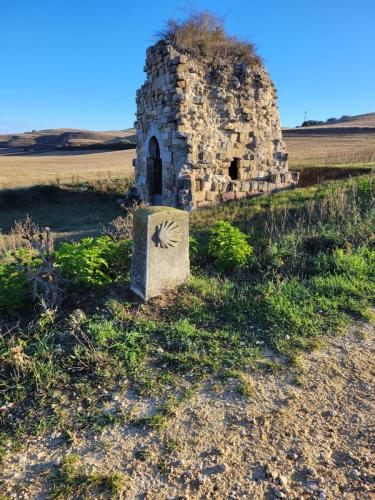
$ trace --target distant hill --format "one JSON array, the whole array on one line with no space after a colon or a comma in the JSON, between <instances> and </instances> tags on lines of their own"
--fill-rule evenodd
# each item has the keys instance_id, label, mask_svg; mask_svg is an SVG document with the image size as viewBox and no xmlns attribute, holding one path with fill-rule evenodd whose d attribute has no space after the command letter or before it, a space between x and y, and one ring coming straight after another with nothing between
<instances>
[{"instance_id":1,"label":"distant hill","mask_svg":"<svg viewBox=\"0 0 375 500\"><path fill-rule=\"evenodd\" d=\"M353 128L351 127L360 128L375 128L375 113L370 113L366 114L353 116L344 116L338 119L331 119L324 123L320 123L312 126L314 129L319 128L333 128L337 127L342 128ZM312 128L311 127L302 127L305 128Z\"/></svg>"},{"instance_id":2,"label":"distant hill","mask_svg":"<svg viewBox=\"0 0 375 500\"><path fill-rule=\"evenodd\" d=\"M288 148L290 166L306 166L340 164L375 164L375 112L351 117L347 117L328 123L306 127L288 128L283 129L283 136Z\"/></svg>"},{"instance_id":3,"label":"distant hill","mask_svg":"<svg viewBox=\"0 0 375 500\"><path fill-rule=\"evenodd\" d=\"M358 164L375 164L375 112L366 114L342 118L330 123L305 127L283 128L283 136L288 148L289 156L289 163L292 168L307 166L357 163ZM15 134L0 135L0 147L14 152L39 152L55 150L76 150L93 149L106 150L135 149L136 136L134 128L116 131L96 131L73 129L51 129Z\"/></svg>"},{"instance_id":4,"label":"distant hill","mask_svg":"<svg viewBox=\"0 0 375 500\"><path fill-rule=\"evenodd\" d=\"M84 149L130 149L135 147L135 129L115 131L96 131L73 129L48 129L44 130L13 134L0 135L0 148L8 148L14 150L31 152L34 151L59 150Z\"/></svg>"}]
</instances>

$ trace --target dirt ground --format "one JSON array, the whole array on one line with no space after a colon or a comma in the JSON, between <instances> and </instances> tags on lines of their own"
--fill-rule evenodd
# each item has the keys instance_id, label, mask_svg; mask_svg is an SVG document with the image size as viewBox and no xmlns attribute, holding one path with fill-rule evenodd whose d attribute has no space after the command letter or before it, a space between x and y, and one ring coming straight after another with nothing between
<instances>
[{"instance_id":1,"label":"dirt ground","mask_svg":"<svg viewBox=\"0 0 375 500\"><path fill-rule=\"evenodd\" d=\"M125 473L127 486L122 498L129 499L270 499L277 498L300 499L375 499L374 439L375 423L375 327L358 323L343 336L330 340L322 350L306 356L299 368L287 369L271 373L258 369L249 369L247 376L253 390L247 398L236 391L238 381L230 379L225 385L212 381L200 389L176 414L162 430L148 430L131 425L107 427L101 435L92 432L76 438L69 448L59 433L30 441L23 452L12 455L5 467L0 492L7 498L48 498L51 492L51 478L68 453L79 454L87 472ZM115 412L122 408L140 416L151 415L158 401L138 398L129 390L128 394L114 393L106 411ZM94 498L106 498L97 494Z\"/></svg>"}]
</instances>

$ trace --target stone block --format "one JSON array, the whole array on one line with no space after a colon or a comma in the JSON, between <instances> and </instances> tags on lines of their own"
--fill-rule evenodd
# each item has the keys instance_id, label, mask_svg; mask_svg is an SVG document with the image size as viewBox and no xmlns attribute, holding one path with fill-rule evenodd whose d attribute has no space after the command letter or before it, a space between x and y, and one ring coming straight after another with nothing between
<instances>
[{"instance_id":1,"label":"stone block","mask_svg":"<svg viewBox=\"0 0 375 500\"><path fill-rule=\"evenodd\" d=\"M169 207L152 206L140 209L135 212L134 219L131 279L131 290L145 301L152 297L160 295L186 281L190 275L189 252L189 217L187 212Z\"/></svg>"},{"instance_id":2,"label":"stone block","mask_svg":"<svg viewBox=\"0 0 375 500\"><path fill-rule=\"evenodd\" d=\"M235 180L231 182L232 187L232 191L235 192L240 191L241 189L241 181L239 181Z\"/></svg>"},{"instance_id":3,"label":"stone block","mask_svg":"<svg viewBox=\"0 0 375 500\"><path fill-rule=\"evenodd\" d=\"M221 197L223 202L225 202L230 201L235 199L235 193L231 191L223 193L222 193Z\"/></svg>"},{"instance_id":4,"label":"stone block","mask_svg":"<svg viewBox=\"0 0 375 500\"><path fill-rule=\"evenodd\" d=\"M211 202L204 200L205 201L198 202L197 205L198 208L203 208L212 206L212 202Z\"/></svg>"},{"instance_id":5,"label":"stone block","mask_svg":"<svg viewBox=\"0 0 375 500\"><path fill-rule=\"evenodd\" d=\"M238 191L240 192L235 192L235 199L238 200L243 199L247 197L247 193L242 191Z\"/></svg>"},{"instance_id":6,"label":"stone block","mask_svg":"<svg viewBox=\"0 0 375 500\"><path fill-rule=\"evenodd\" d=\"M207 194L203 191L196 191L193 196L195 202L200 202L205 200L205 195Z\"/></svg>"},{"instance_id":7,"label":"stone block","mask_svg":"<svg viewBox=\"0 0 375 500\"><path fill-rule=\"evenodd\" d=\"M272 183L281 183L282 181L281 174L279 173L272 173L274 174L270 174L269 178Z\"/></svg>"},{"instance_id":8,"label":"stone block","mask_svg":"<svg viewBox=\"0 0 375 500\"><path fill-rule=\"evenodd\" d=\"M206 194L206 201L216 202L218 198L219 195L215 192L211 191L207 191Z\"/></svg>"}]
</instances>

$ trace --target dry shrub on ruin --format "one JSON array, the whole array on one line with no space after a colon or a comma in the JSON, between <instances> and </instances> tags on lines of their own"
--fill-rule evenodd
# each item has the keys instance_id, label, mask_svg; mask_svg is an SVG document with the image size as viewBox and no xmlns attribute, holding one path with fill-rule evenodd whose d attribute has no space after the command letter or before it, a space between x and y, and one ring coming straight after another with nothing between
<instances>
[{"instance_id":1,"label":"dry shrub on ruin","mask_svg":"<svg viewBox=\"0 0 375 500\"><path fill-rule=\"evenodd\" d=\"M205 11L190 14L185 20L169 19L166 24L165 28L157 34L159 38L166 41L175 47L178 51L189 54L194 57L207 59L215 63L236 62L241 62L254 65L262 63L260 57L256 54L254 45L250 42L241 40L236 37L229 36L225 31L224 22L209 11Z\"/></svg>"}]
</instances>

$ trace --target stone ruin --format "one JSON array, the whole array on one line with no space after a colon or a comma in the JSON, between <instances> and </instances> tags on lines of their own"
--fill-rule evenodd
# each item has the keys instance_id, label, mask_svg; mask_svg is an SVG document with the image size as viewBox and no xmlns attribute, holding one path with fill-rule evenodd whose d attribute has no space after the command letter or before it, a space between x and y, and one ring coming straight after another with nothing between
<instances>
[{"instance_id":1,"label":"stone ruin","mask_svg":"<svg viewBox=\"0 0 375 500\"><path fill-rule=\"evenodd\" d=\"M253 67L246 63L237 62L224 63L218 66L180 52L167 41L163 40L147 50L146 66L147 80L137 92L137 120L135 125L137 134L137 158L135 162L136 187L142 200L152 205L165 205L188 210L273 192L294 187L298 182L298 173L288 171L288 155L283 141L277 104L276 90L261 62Z\"/></svg>"}]
</instances>

